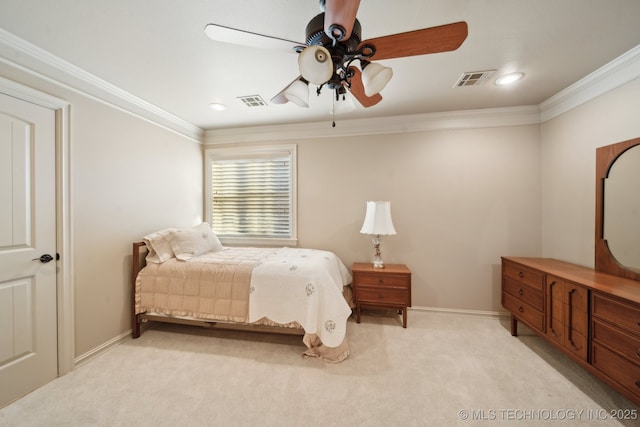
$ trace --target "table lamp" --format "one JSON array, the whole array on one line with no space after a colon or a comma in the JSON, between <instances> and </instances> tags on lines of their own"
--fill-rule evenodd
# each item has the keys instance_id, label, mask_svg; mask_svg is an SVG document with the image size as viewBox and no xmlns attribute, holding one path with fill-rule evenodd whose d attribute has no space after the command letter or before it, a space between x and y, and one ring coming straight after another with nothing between
<instances>
[{"instance_id":1,"label":"table lamp","mask_svg":"<svg viewBox=\"0 0 640 427\"><path fill-rule=\"evenodd\" d=\"M381 242L380 235L396 235L391 216L390 202L386 201L368 201L366 204L366 213L363 225L360 231L361 234L373 235L373 241L375 253L373 265L374 268L384 268L384 264L381 255L380 246Z\"/></svg>"}]
</instances>

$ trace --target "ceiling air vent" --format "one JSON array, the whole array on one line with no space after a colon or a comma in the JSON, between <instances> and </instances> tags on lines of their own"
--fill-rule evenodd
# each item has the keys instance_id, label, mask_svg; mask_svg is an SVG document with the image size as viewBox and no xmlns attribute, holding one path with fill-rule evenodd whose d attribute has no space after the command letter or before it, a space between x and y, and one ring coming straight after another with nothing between
<instances>
[{"instance_id":1,"label":"ceiling air vent","mask_svg":"<svg viewBox=\"0 0 640 427\"><path fill-rule=\"evenodd\" d=\"M246 106L251 107L257 107L268 106L268 104L262 99L260 95L251 95L247 96L244 96L238 97Z\"/></svg>"},{"instance_id":2,"label":"ceiling air vent","mask_svg":"<svg viewBox=\"0 0 640 427\"><path fill-rule=\"evenodd\" d=\"M490 76L494 74L496 70L486 70L484 71L466 72L462 74L462 75L455 84L454 87L475 86L482 84L488 80Z\"/></svg>"}]
</instances>

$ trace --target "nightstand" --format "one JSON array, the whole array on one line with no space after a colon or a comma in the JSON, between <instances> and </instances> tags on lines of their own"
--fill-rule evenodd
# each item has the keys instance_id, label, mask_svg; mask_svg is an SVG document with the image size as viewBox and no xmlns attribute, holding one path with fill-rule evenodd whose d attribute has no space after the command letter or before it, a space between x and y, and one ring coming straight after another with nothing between
<instances>
[{"instance_id":1,"label":"nightstand","mask_svg":"<svg viewBox=\"0 0 640 427\"><path fill-rule=\"evenodd\" d=\"M407 307L411 307L411 272L405 264L385 264L384 268L374 268L371 263L354 263L352 267L353 282L352 283L354 302L356 306L356 322L360 323L361 306L380 308L391 308L401 310L403 328L407 326Z\"/></svg>"}]
</instances>

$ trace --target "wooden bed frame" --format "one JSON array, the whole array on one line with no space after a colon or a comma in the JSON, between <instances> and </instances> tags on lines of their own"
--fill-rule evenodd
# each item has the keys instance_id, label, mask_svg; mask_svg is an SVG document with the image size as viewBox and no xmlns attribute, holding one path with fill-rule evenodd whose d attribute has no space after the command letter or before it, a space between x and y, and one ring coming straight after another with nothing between
<instances>
[{"instance_id":1,"label":"wooden bed frame","mask_svg":"<svg viewBox=\"0 0 640 427\"><path fill-rule=\"evenodd\" d=\"M229 330L235 330L257 332L265 332L289 335L304 335L305 331L301 328L282 327L262 325L204 320L186 319L142 313L135 314L135 303L136 279L139 272L146 264L145 258L147 253L145 242L134 242L132 249L132 307L131 311L132 315L132 338L138 338L141 334L142 323L155 322L159 322L189 325Z\"/></svg>"}]
</instances>

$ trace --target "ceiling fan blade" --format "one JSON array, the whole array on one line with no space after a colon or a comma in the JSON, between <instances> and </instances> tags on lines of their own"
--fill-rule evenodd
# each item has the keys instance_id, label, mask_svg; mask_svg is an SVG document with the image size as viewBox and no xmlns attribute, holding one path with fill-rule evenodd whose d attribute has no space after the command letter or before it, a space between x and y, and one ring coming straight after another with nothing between
<instances>
[{"instance_id":1,"label":"ceiling fan blade","mask_svg":"<svg viewBox=\"0 0 640 427\"><path fill-rule=\"evenodd\" d=\"M428 54L457 50L467 37L468 31L467 23L463 21L454 23L418 30L395 34L366 40L361 43L360 47L366 44L375 46L375 52L370 60L380 60Z\"/></svg>"},{"instance_id":2,"label":"ceiling fan blade","mask_svg":"<svg viewBox=\"0 0 640 427\"><path fill-rule=\"evenodd\" d=\"M290 101L285 97L285 93L286 91L293 83L302 78L302 76L297 76L293 81L288 84L277 94L269 101L273 104L284 104Z\"/></svg>"},{"instance_id":3,"label":"ceiling fan blade","mask_svg":"<svg viewBox=\"0 0 640 427\"><path fill-rule=\"evenodd\" d=\"M326 0L325 5L325 9L324 32L330 37L339 41L350 39L360 2L360 0ZM332 28L332 25L341 27L344 31L343 33Z\"/></svg>"},{"instance_id":4,"label":"ceiling fan blade","mask_svg":"<svg viewBox=\"0 0 640 427\"><path fill-rule=\"evenodd\" d=\"M214 41L251 47L271 49L286 50L293 52L298 48L304 48L306 43L297 42L279 38L227 27L215 24L209 24L205 26L204 31L207 36Z\"/></svg>"},{"instance_id":5,"label":"ceiling fan blade","mask_svg":"<svg viewBox=\"0 0 640 427\"><path fill-rule=\"evenodd\" d=\"M353 96L358 100L363 107L367 108L377 104L382 100L382 96L378 93L368 97L365 93L364 88L362 81L362 72L357 68L352 66L348 69L354 73L351 79L351 84L350 91Z\"/></svg>"}]
</instances>

